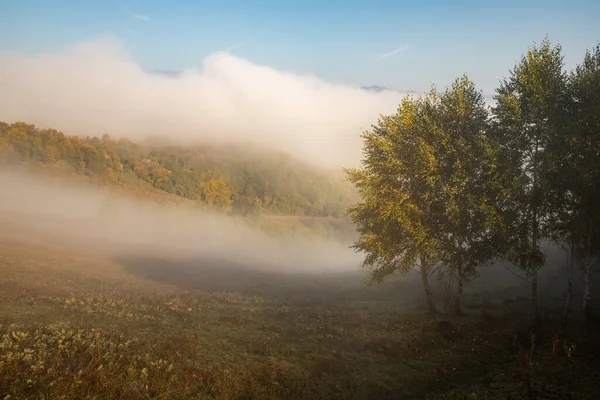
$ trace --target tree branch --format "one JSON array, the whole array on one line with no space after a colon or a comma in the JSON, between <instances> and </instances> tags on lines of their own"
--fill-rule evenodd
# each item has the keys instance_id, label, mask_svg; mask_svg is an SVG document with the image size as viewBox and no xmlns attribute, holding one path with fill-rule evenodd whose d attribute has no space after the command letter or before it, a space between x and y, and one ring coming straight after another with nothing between
<instances>
[{"instance_id":1,"label":"tree branch","mask_svg":"<svg viewBox=\"0 0 600 400\"><path fill-rule=\"evenodd\" d=\"M521 279L526 282L530 284L533 283L525 277L519 275L519 274L512 270L507 266L503 263L500 264L505 268L505 269L518 278Z\"/></svg>"}]
</instances>

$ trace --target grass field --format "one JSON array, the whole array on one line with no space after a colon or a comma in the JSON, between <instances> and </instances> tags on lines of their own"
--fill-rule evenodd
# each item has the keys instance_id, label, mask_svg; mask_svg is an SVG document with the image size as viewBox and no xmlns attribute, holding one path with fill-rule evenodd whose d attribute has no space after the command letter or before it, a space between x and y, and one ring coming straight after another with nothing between
<instances>
[{"instance_id":1,"label":"grass field","mask_svg":"<svg viewBox=\"0 0 600 400\"><path fill-rule=\"evenodd\" d=\"M0 399L191 399L531 399L597 399L600 392L600 348L597 332L567 331L550 326L532 340L521 315L507 310L500 297L481 300L472 289L466 303L468 316L459 320L426 316L420 286L414 279L393 279L379 286L367 287L361 271L340 273L282 274L253 270L214 259L185 259L140 252L111 252L100 243L67 241L38 233L8 219L1 220L0 239Z\"/></svg>"}]
</instances>

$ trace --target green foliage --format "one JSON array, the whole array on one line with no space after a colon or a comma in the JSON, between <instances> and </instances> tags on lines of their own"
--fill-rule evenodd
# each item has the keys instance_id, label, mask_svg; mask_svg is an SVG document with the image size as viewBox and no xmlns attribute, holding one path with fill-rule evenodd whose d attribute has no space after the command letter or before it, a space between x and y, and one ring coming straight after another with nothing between
<instances>
[{"instance_id":1,"label":"green foliage","mask_svg":"<svg viewBox=\"0 0 600 400\"><path fill-rule=\"evenodd\" d=\"M466 76L455 81L451 88L439 95L434 90L427 97L405 98L395 115L383 117L372 131L364 134L364 158L362 168L347 171L349 181L357 185L362 201L347 210L360 235L353 248L366 253L364 266L374 267L373 279L380 280L396 271L406 272L428 260L428 269L439 262L458 281L458 299L462 293L462 283L477 274L479 267L497 258L508 258L528 275L531 281L534 315L539 322L537 274L546 261L541 245L544 240L553 239L569 248L584 271L584 309L589 299L590 266L600 252L600 46L586 53L583 63L568 76L565 72L560 45L554 45L546 38L541 44L532 46L497 89L496 104L491 118L482 96Z\"/></svg>"},{"instance_id":2,"label":"green foliage","mask_svg":"<svg viewBox=\"0 0 600 400\"><path fill-rule=\"evenodd\" d=\"M503 191L499 179L500 174L497 162L497 144L490 133L489 114L483 96L466 76L455 81L452 86L439 96L434 110L436 121L436 132L434 144L436 164L436 185L431 195L435 198L436 206L434 210L437 220L430 234L439 244L438 252L443 263L457 279L459 287L458 309L463 283L477 274L477 267L486 264L501 254L502 247L499 243L502 221L498 211L497 205Z\"/></svg>"},{"instance_id":3,"label":"green foliage","mask_svg":"<svg viewBox=\"0 0 600 400\"><path fill-rule=\"evenodd\" d=\"M541 44L532 46L511 72L510 78L503 80L497 91L497 105L494 110L496 122L496 133L500 144L501 158L504 163L503 169L506 200L502 207L507 228L505 239L509 245L508 258L531 277L534 315L537 323L540 319L537 301L537 271L545 262L545 256L541 248L542 240L553 237L555 226L550 221L555 209L553 175L561 157L556 146L556 138L564 135L568 117L566 111L568 105L567 90L567 77L563 69L564 64L560 45L553 46L547 38Z\"/></svg>"},{"instance_id":4,"label":"green foliage","mask_svg":"<svg viewBox=\"0 0 600 400\"><path fill-rule=\"evenodd\" d=\"M274 214L323 217L332 216L338 218L343 217L343 211L353 198L352 188L339 177L296 161L285 155L241 146L209 146L185 148L136 144L126 139L113 140L109 136L80 138L67 136L54 130L39 129L32 125L20 122L12 124L0 123L0 161L40 163L58 171L70 171L100 184L117 183L137 184L132 181L132 174L145 183L161 191L223 210L232 205L234 214L258 216L262 211Z\"/></svg>"},{"instance_id":5,"label":"green foliage","mask_svg":"<svg viewBox=\"0 0 600 400\"><path fill-rule=\"evenodd\" d=\"M248 216L253 217L260 215L261 207L261 199L257 197L257 196L251 185L248 185L240 195L236 196L233 202L233 211L235 215L240 215L246 217Z\"/></svg>"},{"instance_id":6,"label":"green foliage","mask_svg":"<svg viewBox=\"0 0 600 400\"><path fill-rule=\"evenodd\" d=\"M353 248L366 253L364 265L376 268L372 277L379 280L395 271L406 272L425 260L430 262L429 268L438 262L457 279L460 298L463 282L476 275L479 267L496 258L508 258L530 277L535 318L539 320L537 273L546 261L541 245L545 239L553 239L570 249L584 270L584 305L589 297L590 266L600 252L600 45L586 54L583 63L568 76L565 72L561 46L553 45L546 37L541 44L532 46L497 89L496 103L491 119L482 95L466 77L457 79L450 89L439 95L434 90L427 97L405 98L395 115L383 117L372 131L364 134L364 158L362 168L347 171L349 181L357 185L362 201L347 210L361 235Z\"/></svg>"},{"instance_id":7,"label":"green foliage","mask_svg":"<svg viewBox=\"0 0 600 400\"><path fill-rule=\"evenodd\" d=\"M568 88L569 101L567 111L568 120L563 131L556 132L548 149L552 153L553 168L547 172L551 183L552 215L550 222L552 237L570 251L572 264L577 265L582 273L583 291L583 307L588 318L590 314L589 303L590 299L591 269L594 262L600 253L600 44L592 51L587 51L582 64L577 66L575 70L569 75Z\"/></svg>"},{"instance_id":8,"label":"green foliage","mask_svg":"<svg viewBox=\"0 0 600 400\"><path fill-rule=\"evenodd\" d=\"M494 110L496 122L496 132L501 148L504 171L504 181L508 198L504 205L506 219L511 227L506 231L511 234L512 250L509 254L515 263L532 275L544 262L544 257L540 247L540 240L552 234L548 219L552 209L551 193L552 185L549 178L556 162L551 146L555 138L560 135L565 126L565 115L567 87L566 75L563 70L563 59L560 45L552 46L549 40L545 39L539 46L534 45L514 68L509 78L503 81L497 91L497 105Z\"/></svg>"},{"instance_id":9,"label":"green foliage","mask_svg":"<svg viewBox=\"0 0 600 400\"><path fill-rule=\"evenodd\" d=\"M589 253L583 258L590 258L600 251L600 51L600 44L592 51L587 51L582 65L578 65L569 77L570 111L570 121L567 134L557 136L553 144L554 156L557 161L557 168L553 176L556 195L556 216L553 220L558 223L558 237L573 243L579 253Z\"/></svg>"},{"instance_id":10,"label":"green foliage","mask_svg":"<svg viewBox=\"0 0 600 400\"><path fill-rule=\"evenodd\" d=\"M203 192L203 200L209 207L223 210L230 204L230 200L231 194L229 188L225 182L221 179L212 179L204 183Z\"/></svg>"},{"instance_id":11,"label":"green foliage","mask_svg":"<svg viewBox=\"0 0 600 400\"><path fill-rule=\"evenodd\" d=\"M482 94L476 91L472 82L466 76L455 81L452 87L440 95L433 91L426 97L406 98L400 106L396 115L384 117L372 131L364 134L364 159L361 169L348 170L348 179L357 186L363 201L349 209L349 215L357 225L360 236L353 248L366 253L364 265L375 267L372 278L379 280L396 271L407 272L419 264L424 275L438 262L443 263L451 274L458 278L460 292L463 282L476 274L478 266L493 259L500 252L496 242L501 221L494 205L501 188L497 178L496 147L488 128L489 117Z\"/></svg>"},{"instance_id":12,"label":"green foliage","mask_svg":"<svg viewBox=\"0 0 600 400\"><path fill-rule=\"evenodd\" d=\"M435 130L430 110L435 97L433 92L429 98L406 97L399 106L397 115L381 117L378 125L373 127L372 131L364 133L364 158L361 169L346 170L348 180L357 186L362 201L348 209L348 214L357 227L360 236L353 247L358 251L366 253L364 267L374 267L372 278L377 282L396 271L406 272L412 269L422 256L434 260L439 246L432 232L435 227L435 189L438 185L437 166L433 138Z\"/></svg>"}]
</instances>

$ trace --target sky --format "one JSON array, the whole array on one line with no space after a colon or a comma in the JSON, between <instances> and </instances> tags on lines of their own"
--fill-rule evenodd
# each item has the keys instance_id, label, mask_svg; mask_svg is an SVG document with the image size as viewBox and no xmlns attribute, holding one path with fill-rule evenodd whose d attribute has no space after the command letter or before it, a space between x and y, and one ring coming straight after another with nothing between
<instances>
[{"instance_id":1,"label":"sky","mask_svg":"<svg viewBox=\"0 0 600 400\"><path fill-rule=\"evenodd\" d=\"M87 41L109 33L121 39L132 58L147 70L176 71L201 67L208 56L217 51L226 50L238 57L279 70L311 75L330 81L368 86L379 85L402 91L427 91L431 85L445 86L466 72L486 94L490 94L531 43L541 41L546 35L563 46L567 67L579 62L585 51L600 41L600 2L583 0L563 1L547 0L465 1L428 0L424 1L350 0L258 1L116 0L91 1L3 0L0 4L0 50L14 50L33 53L58 51L74 43Z\"/></svg>"}]
</instances>

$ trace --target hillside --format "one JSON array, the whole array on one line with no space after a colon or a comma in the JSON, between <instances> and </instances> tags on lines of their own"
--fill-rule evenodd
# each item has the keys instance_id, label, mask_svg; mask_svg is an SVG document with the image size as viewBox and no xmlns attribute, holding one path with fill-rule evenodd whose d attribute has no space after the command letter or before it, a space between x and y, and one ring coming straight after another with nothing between
<instances>
[{"instance_id":1,"label":"hillside","mask_svg":"<svg viewBox=\"0 0 600 400\"><path fill-rule=\"evenodd\" d=\"M127 139L113 139L107 134L101 138L70 136L52 129L40 129L33 125L21 122L10 124L0 122L0 162L18 165L29 164L41 166L60 174L83 177L99 185L119 184L131 187L149 188L235 215L250 216L261 214L342 218L346 207L356 198L353 187L342 180L341 174L325 171L296 160L289 155L241 145L208 145L189 147L143 143L135 143Z\"/></svg>"}]
</instances>

